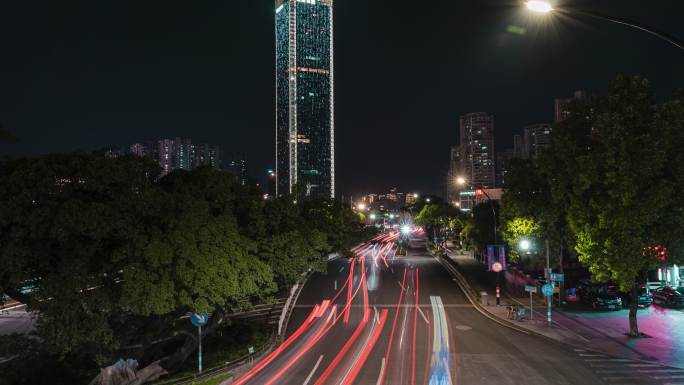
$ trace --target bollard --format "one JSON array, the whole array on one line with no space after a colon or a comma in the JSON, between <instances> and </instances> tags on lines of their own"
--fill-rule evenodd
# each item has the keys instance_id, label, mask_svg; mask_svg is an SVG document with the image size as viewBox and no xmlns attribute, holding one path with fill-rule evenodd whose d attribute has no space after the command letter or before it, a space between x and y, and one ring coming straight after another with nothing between
<instances>
[{"instance_id":1,"label":"bollard","mask_svg":"<svg viewBox=\"0 0 684 385\"><path fill-rule=\"evenodd\" d=\"M487 306L489 305L488 298L488 293L484 291L482 292L481 293L481 302L483 306Z\"/></svg>"}]
</instances>

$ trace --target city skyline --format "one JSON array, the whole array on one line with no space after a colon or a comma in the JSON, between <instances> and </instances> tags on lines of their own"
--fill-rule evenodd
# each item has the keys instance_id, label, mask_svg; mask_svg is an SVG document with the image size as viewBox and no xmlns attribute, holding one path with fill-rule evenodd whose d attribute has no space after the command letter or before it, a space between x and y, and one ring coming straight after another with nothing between
<instances>
[{"instance_id":1,"label":"city skyline","mask_svg":"<svg viewBox=\"0 0 684 385\"><path fill-rule=\"evenodd\" d=\"M464 3L444 2L418 11L400 7L389 8L379 3L336 2L335 12L336 189L340 196L390 188L402 180L400 189L443 193L450 146L457 143L457 116L473 111L489 111L497 116L496 149L512 148L512 136L527 124L554 121L553 99L579 89L600 93L617 73L640 74L652 81L659 98L667 98L684 79L677 69L684 66L682 55L673 55L669 45L644 34L596 21L559 21L551 26L526 17L521 10L490 1ZM19 3L2 4L8 60L0 64L3 88L0 94L0 123L20 140L14 144L0 144L0 155L14 156L97 149L115 144L132 143L142 138L187 137L219 145L229 153L248 153L252 175L258 177L274 166L275 89L274 2L241 1L230 5L195 4L191 7L165 4L162 19L151 29L149 16L158 14L160 3L123 2L115 14L100 3L82 3L83 16L61 7L38 9ZM597 11L647 22L680 37L684 32L677 16L681 5L668 1L645 17L638 1L592 3L576 1ZM369 149L385 147L400 155L389 166L387 153ZM90 35L75 34L67 26L91 29ZM653 62L652 57L669 57L669 61Z\"/></svg>"}]
</instances>

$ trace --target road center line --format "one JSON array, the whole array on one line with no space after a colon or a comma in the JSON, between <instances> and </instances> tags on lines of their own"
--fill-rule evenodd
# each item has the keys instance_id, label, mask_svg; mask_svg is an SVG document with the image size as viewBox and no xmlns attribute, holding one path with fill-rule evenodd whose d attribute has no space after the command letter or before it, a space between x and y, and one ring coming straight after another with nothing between
<instances>
[{"instance_id":1,"label":"road center line","mask_svg":"<svg viewBox=\"0 0 684 385\"><path fill-rule=\"evenodd\" d=\"M322 360L324 356L322 355L320 355L320 356L312 370L308 376L305 380L303 384L303 385L307 385L310 381Z\"/></svg>"}]
</instances>

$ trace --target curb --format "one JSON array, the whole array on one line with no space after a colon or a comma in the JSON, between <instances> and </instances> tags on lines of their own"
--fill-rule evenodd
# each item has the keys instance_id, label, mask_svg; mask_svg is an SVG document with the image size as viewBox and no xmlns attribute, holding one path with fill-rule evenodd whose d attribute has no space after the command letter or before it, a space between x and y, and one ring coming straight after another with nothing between
<instances>
[{"instance_id":1,"label":"curb","mask_svg":"<svg viewBox=\"0 0 684 385\"><path fill-rule=\"evenodd\" d=\"M484 308L477 300L472 292L472 289L460 272L446 260L442 257L434 256L454 278L454 280L462 291L463 291L469 301L477 311L487 318L496 323L521 333L529 335L534 333L508 321L500 319L500 318L494 315Z\"/></svg>"},{"instance_id":2,"label":"curb","mask_svg":"<svg viewBox=\"0 0 684 385\"><path fill-rule=\"evenodd\" d=\"M286 332L292 312L295 306L299 296L305 285L313 273L312 273L311 269L305 273L301 282L296 284L296 288L288 299L284 308L281 322L279 322L279 326L277 332L277 337L280 343L283 341L285 332Z\"/></svg>"},{"instance_id":3,"label":"curb","mask_svg":"<svg viewBox=\"0 0 684 385\"><path fill-rule=\"evenodd\" d=\"M638 358L628 358L585 346L562 341L535 331L522 328L511 322L500 318L489 312L487 309L477 302L476 298L473 298L472 289L463 275L454 265L455 263L449 259L441 257L433 256L455 277L455 281L469 300L479 312L489 319L501 325L528 335L533 335L542 338L559 346L567 347L575 349L581 349L587 352L598 353L612 358L627 359L631 361L648 364L665 368L682 369L681 367L663 364L658 362L654 362Z\"/></svg>"}]
</instances>

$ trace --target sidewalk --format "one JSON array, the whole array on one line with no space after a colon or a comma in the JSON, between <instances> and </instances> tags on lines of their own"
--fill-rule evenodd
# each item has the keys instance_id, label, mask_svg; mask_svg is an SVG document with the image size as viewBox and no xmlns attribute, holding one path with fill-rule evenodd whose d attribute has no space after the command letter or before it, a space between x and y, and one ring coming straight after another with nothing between
<instances>
[{"instance_id":1,"label":"sidewalk","mask_svg":"<svg viewBox=\"0 0 684 385\"><path fill-rule=\"evenodd\" d=\"M471 256L452 251L448 256L455 264L473 290L477 293L481 303L480 291L487 291L488 302L483 309L505 322L512 323L516 326L537 334L580 348L602 352L614 356L677 367L684 368L684 342L678 337L679 331L663 330L662 323L657 323L661 316L658 310L648 309L639 311L640 330L652 338L631 339L624 334L628 329L627 310L611 312L570 311L554 307L552 311L552 326L548 325L546 319L546 304L536 297L533 306L533 321L529 320L530 297L514 297L502 292L500 306L496 306L495 290L496 284L496 274L486 271L486 267ZM521 321L507 320L507 306L512 304L523 305L526 310L525 320ZM681 318L684 323L684 314L675 314Z\"/></svg>"}]
</instances>

